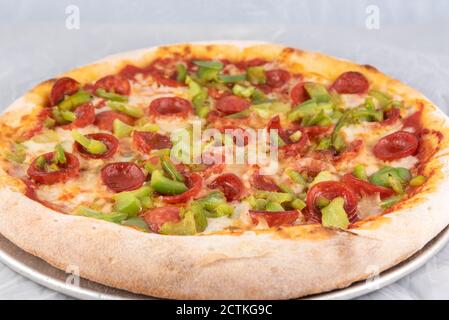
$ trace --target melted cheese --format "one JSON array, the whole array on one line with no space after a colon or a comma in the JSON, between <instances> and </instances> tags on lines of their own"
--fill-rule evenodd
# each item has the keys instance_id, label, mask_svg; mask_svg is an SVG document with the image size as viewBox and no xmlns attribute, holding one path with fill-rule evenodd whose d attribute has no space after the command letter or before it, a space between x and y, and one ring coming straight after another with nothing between
<instances>
[{"instance_id":1,"label":"melted cheese","mask_svg":"<svg viewBox=\"0 0 449 320\"><path fill-rule=\"evenodd\" d=\"M341 94L340 96L343 104L345 107L351 109L357 107L361 105L365 102L366 96L365 94Z\"/></svg>"}]
</instances>

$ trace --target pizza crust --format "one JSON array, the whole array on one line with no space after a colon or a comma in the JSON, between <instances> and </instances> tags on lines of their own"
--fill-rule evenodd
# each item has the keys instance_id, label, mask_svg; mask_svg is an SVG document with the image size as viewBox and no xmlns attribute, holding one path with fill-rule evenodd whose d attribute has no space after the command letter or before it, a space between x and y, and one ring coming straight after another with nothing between
<instances>
[{"instance_id":1,"label":"pizza crust","mask_svg":"<svg viewBox=\"0 0 449 320\"><path fill-rule=\"evenodd\" d=\"M396 211L360 224L358 228L345 231L327 229L317 225L292 227L269 231L199 236L167 236L145 233L104 221L58 213L24 196L13 179L4 172L0 172L0 233L26 251L43 259L55 267L64 270L71 266L79 267L81 277L107 285L150 296L181 299L275 299L294 298L344 287L393 266L407 258L420 249L449 224L449 213L443 200L449 193L449 154L447 146L448 119L439 109L428 107L424 116L424 126L431 124L435 129L435 119L439 120L438 127L445 135L441 148L426 169L434 172L422 191L402 204ZM314 68L334 78L344 70L362 70L372 82L388 84L411 99L421 99L430 105L429 101L418 92L370 67L357 65L315 53L310 53L269 44L239 43L235 46L219 43L213 46L193 45L190 49L206 54L234 55L247 46L248 56L262 54L268 57L288 55L288 59L298 64L292 68ZM65 74L81 81L90 81L106 74L115 72L128 62L143 65L160 53L156 47L110 57L89 66L73 70ZM34 89L12 105L2 121L12 121L38 103L44 93L50 90L52 81L47 81ZM166 50L185 50L185 46L179 45Z\"/></svg>"}]
</instances>

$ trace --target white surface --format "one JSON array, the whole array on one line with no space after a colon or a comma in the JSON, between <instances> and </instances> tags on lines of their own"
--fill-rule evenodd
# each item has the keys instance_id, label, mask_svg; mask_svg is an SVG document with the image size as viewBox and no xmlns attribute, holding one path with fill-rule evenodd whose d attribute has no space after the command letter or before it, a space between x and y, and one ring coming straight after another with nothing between
<instances>
[{"instance_id":1,"label":"white surface","mask_svg":"<svg viewBox=\"0 0 449 320\"><path fill-rule=\"evenodd\" d=\"M125 1L111 0L106 3L89 1L17 1L0 0L0 106L3 110L16 98L37 83L76 66L82 65L110 54L165 43L218 39L261 40L281 43L309 50L314 50L372 65L420 90L445 111L449 112L449 34L445 19L449 13L449 1L422 1L289 1L276 0L228 1ZM449 247L446 247L424 267L394 284L361 298L366 299L449 299ZM0 299L63 299L67 297L37 285L22 277L0 264ZM65 26L65 7L70 4L77 4L80 10L80 30L68 30ZM365 27L366 5L378 5L380 16L380 30L369 30Z\"/></svg>"}]
</instances>

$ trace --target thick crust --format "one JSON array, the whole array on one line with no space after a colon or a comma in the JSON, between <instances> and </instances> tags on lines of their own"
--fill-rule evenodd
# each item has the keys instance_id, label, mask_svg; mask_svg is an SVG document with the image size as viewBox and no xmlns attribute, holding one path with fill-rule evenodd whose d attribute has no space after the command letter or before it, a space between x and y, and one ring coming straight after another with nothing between
<instances>
[{"instance_id":1,"label":"thick crust","mask_svg":"<svg viewBox=\"0 0 449 320\"><path fill-rule=\"evenodd\" d=\"M382 271L402 261L420 249L449 223L449 215L443 199L449 193L447 133L437 153L424 169L433 174L423 189L389 214L363 223L347 232L326 229L319 226L299 226L267 232L200 236L166 236L144 233L103 221L57 213L24 196L13 180L4 173L0 173L0 233L23 249L64 270L69 266L78 266L82 277L107 285L157 297L197 299L266 299L295 298L347 286L355 281L367 278L374 271ZM411 100L420 100L426 105L423 125L447 132L449 119L418 92L368 66L360 66L316 53L310 53L274 45L237 43L237 46L226 44L204 45L182 45L139 51L111 57L89 66L73 70L65 74L81 81L90 81L103 75L114 72L129 62L143 65L162 54L190 51L198 55L232 58L244 52L246 57L257 56L282 58L299 72L311 69L324 76L334 78L344 70L362 70L373 82L391 87ZM46 81L10 106L14 111L3 116L3 122L13 123L37 105L42 104L42 94L49 91L52 81Z\"/></svg>"}]
</instances>

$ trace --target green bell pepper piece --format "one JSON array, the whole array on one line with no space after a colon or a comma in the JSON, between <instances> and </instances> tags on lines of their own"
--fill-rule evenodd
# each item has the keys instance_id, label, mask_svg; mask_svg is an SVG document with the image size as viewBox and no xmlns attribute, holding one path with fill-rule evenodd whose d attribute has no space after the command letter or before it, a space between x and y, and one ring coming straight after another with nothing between
<instances>
[{"instance_id":1,"label":"green bell pepper piece","mask_svg":"<svg viewBox=\"0 0 449 320\"><path fill-rule=\"evenodd\" d=\"M53 157L52 162L57 165L60 164L65 164L67 161L65 154L65 152L61 144L57 144L55 147L55 149Z\"/></svg>"},{"instance_id":2,"label":"green bell pepper piece","mask_svg":"<svg viewBox=\"0 0 449 320\"><path fill-rule=\"evenodd\" d=\"M102 88L100 88L95 91L96 95L102 98L113 101L120 102L127 102L129 97L122 95L112 92L108 92L104 89Z\"/></svg>"},{"instance_id":3,"label":"green bell pepper piece","mask_svg":"<svg viewBox=\"0 0 449 320\"><path fill-rule=\"evenodd\" d=\"M185 182L185 180L184 176L180 173L167 155L163 155L165 156L161 156L160 161L161 159L161 165L166 174L173 180L175 180L181 182Z\"/></svg>"},{"instance_id":4,"label":"green bell pepper piece","mask_svg":"<svg viewBox=\"0 0 449 320\"><path fill-rule=\"evenodd\" d=\"M295 132L289 136L289 139L293 142L297 142L301 139L302 135L302 132L298 130L298 131Z\"/></svg>"},{"instance_id":5,"label":"green bell pepper piece","mask_svg":"<svg viewBox=\"0 0 449 320\"><path fill-rule=\"evenodd\" d=\"M208 216L213 217L229 216L228 217L232 216L234 209L232 206L227 203L222 203L218 205L212 213L209 212Z\"/></svg>"},{"instance_id":6,"label":"green bell pepper piece","mask_svg":"<svg viewBox=\"0 0 449 320\"><path fill-rule=\"evenodd\" d=\"M256 199L254 204L254 208L255 210L259 210L261 211L265 210L266 206L268 202L266 199Z\"/></svg>"},{"instance_id":7,"label":"green bell pepper piece","mask_svg":"<svg viewBox=\"0 0 449 320\"><path fill-rule=\"evenodd\" d=\"M347 214L344 209L344 199L341 197L337 197L332 200L329 205L321 209L322 217L322 225L326 227L334 227L343 229L347 229L350 223Z\"/></svg>"},{"instance_id":8,"label":"green bell pepper piece","mask_svg":"<svg viewBox=\"0 0 449 320\"><path fill-rule=\"evenodd\" d=\"M287 168L285 172L290 179L299 184L305 186L307 183L306 179L297 171L291 168Z\"/></svg>"},{"instance_id":9,"label":"green bell pepper piece","mask_svg":"<svg viewBox=\"0 0 449 320\"><path fill-rule=\"evenodd\" d=\"M251 86L247 87L243 86L239 84L235 84L232 89L233 94L240 97L247 98L251 97L254 92L255 88Z\"/></svg>"},{"instance_id":10,"label":"green bell pepper piece","mask_svg":"<svg viewBox=\"0 0 449 320\"><path fill-rule=\"evenodd\" d=\"M200 67L216 70L222 70L224 66L220 61L202 60L196 60L192 62L194 63L194 64Z\"/></svg>"},{"instance_id":11,"label":"green bell pepper piece","mask_svg":"<svg viewBox=\"0 0 449 320\"><path fill-rule=\"evenodd\" d=\"M201 198L195 201L196 202L202 205L206 210L211 211L215 210L217 206L223 203L226 203L226 199L224 195L221 191L212 191L204 197Z\"/></svg>"},{"instance_id":12,"label":"green bell pepper piece","mask_svg":"<svg viewBox=\"0 0 449 320\"><path fill-rule=\"evenodd\" d=\"M320 171L315 177L311 183L310 182L309 188L316 184L317 183L325 181L335 181L337 180L335 176L331 172L327 171Z\"/></svg>"},{"instance_id":13,"label":"green bell pepper piece","mask_svg":"<svg viewBox=\"0 0 449 320\"><path fill-rule=\"evenodd\" d=\"M308 115L302 118L301 125L306 127L307 126L316 126L314 125L323 126L328 126L332 124L332 121L330 116L322 109L319 112L312 115Z\"/></svg>"},{"instance_id":14,"label":"green bell pepper piece","mask_svg":"<svg viewBox=\"0 0 449 320\"><path fill-rule=\"evenodd\" d=\"M360 165L355 166L352 172L352 173L356 178L367 181L368 179L367 172L366 174L365 168L363 165L359 164Z\"/></svg>"},{"instance_id":15,"label":"green bell pepper piece","mask_svg":"<svg viewBox=\"0 0 449 320\"><path fill-rule=\"evenodd\" d=\"M256 87L251 97L252 104L255 105L268 102L270 102L272 101L268 99L264 92L257 88Z\"/></svg>"},{"instance_id":16,"label":"green bell pepper piece","mask_svg":"<svg viewBox=\"0 0 449 320\"><path fill-rule=\"evenodd\" d=\"M293 109L288 115L288 120L292 121L296 121L302 118L309 117L313 117L321 112L325 112L323 113L329 112L333 110L333 105L330 103L322 103L318 104L315 100L311 99L304 102Z\"/></svg>"},{"instance_id":17,"label":"green bell pepper piece","mask_svg":"<svg viewBox=\"0 0 449 320\"><path fill-rule=\"evenodd\" d=\"M192 212L194 217L196 229L196 233L199 232L203 232L206 228L208 224L207 218L206 215L204 208L202 206L195 203L192 203L189 210Z\"/></svg>"},{"instance_id":18,"label":"green bell pepper piece","mask_svg":"<svg viewBox=\"0 0 449 320\"><path fill-rule=\"evenodd\" d=\"M316 202L317 207L322 208L323 208L329 205L331 201L325 197L321 196L318 196Z\"/></svg>"},{"instance_id":19,"label":"green bell pepper piece","mask_svg":"<svg viewBox=\"0 0 449 320\"><path fill-rule=\"evenodd\" d=\"M383 209L387 209L394 205L400 201L404 198L404 195L402 194L398 194L400 195L395 195L390 197L386 199L381 202L380 207Z\"/></svg>"},{"instance_id":20,"label":"green bell pepper piece","mask_svg":"<svg viewBox=\"0 0 449 320\"><path fill-rule=\"evenodd\" d=\"M266 206L265 210L268 211L276 212L279 211L284 211L284 209L280 204L275 202L269 201L266 205Z\"/></svg>"},{"instance_id":21,"label":"green bell pepper piece","mask_svg":"<svg viewBox=\"0 0 449 320\"><path fill-rule=\"evenodd\" d=\"M118 138L122 138L130 135L131 133L134 129L133 127L125 123L118 119L115 119L113 122L113 131L114 135L118 137Z\"/></svg>"},{"instance_id":22,"label":"green bell pepper piece","mask_svg":"<svg viewBox=\"0 0 449 320\"><path fill-rule=\"evenodd\" d=\"M237 75L218 75L218 79L219 81L227 84L228 83L233 83L246 80L246 74L239 74Z\"/></svg>"},{"instance_id":23,"label":"green bell pepper piece","mask_svg":"<svg viewBox=\"0 0 449 320\"><path fill-rule=\"evenodd\" d=\"M86 207L80 206L76 211L77 214L82 215L88 217L94 218L111 222L116 223L120 223L127 218L127 214L125 213L120 213L114 212L109 214L103 213Z\"/></svg>"},{"instance_id":24,"label":"green bell pepper piece","mask_svg":"<svg viewBox=\"0 0 449 320\"><path fill-rule=\"evenodd\" d=\"M393 187L392 184L397 186L397 181L403 185L404 185L410 181L411 177L410 171L408 169L399 167L395 168L390 166L386 166L376 172L369 177L369 181L374 184L379 185L385 187Z\"/></svg>"},{"instance_id":25,"label":"green bell pepper piece","mask_svg":"<svg viewBox=\"0 0 449 320\"><path fill-rule=\"evenodd\" d=\"M47 164L47 162L44 156L41 155L36 158L36 166L41 169L45 169L45 167Z\"/></svg>"},{"instance_id":26,"label":"green bell pepper piece","mask_svg":"<svg viewBox=\"0 0 449 320\"><path fill-rule=\"evenodd\" d=\"M60 115L62 119L68 122L74 122L72 121L76 120L76 115L75 113L70 111L60 110Z\"/></svg>"},{"instance_id":27,"label":"green bell pepper piece","mask_svg":"<svg viewBox=\"0 0 449 320\"><path fill-rule=\"evenodd\" d=\"M268 201L279 203L289 202L293 200L293 195L289 193L280 192L260 191L260 190L255 192L254 196L256 197L254 198L262 198L267 200Z\"/></svg>"},{"instance_id":28,"label":"green bell pepper piece","mask_svg":"<svg viewBox=\"0 0 449 320\"><path fill-rule=\"evenodd\" d=\"M231 216L234 210L233 207L226 202L226 199L223 193L219 191L213 191L204 197L197 200L192 203L196 205L200 206L205 209L205 216L215 218L223 216Z\"/></svg>"},{"instance_id":29,"label":"green bell pepper piece","mask_svg":"<svg viewBox=\"0 0 449 320\"><path fill-rule=\"evenodd\" d=\"M163 195L171 195L180 194L188 190L187 186L182 182L172 180L163 176L162 172L158 170L155 170L152 172L150 184L153 189L159 193Z\"/></svg>"},{"instance_id":30,"label":"green bell pepper piece","mask_svg":"<svg viewBox=\"0 0 449 320\"><path fill-rule=\"evenodd\" d=\"M6 152L5 157L10 161L18 163L23 163L26 157L26 149L22 144L18 143L12 143L10 151Z\"/></svg>"},{"instance_id":31,"label":"green bell pepper piece","mask_svg":"<svg viewBox=\"0 0 449 320\"><path fill-rule=\"evenodd\" d=\"M151 187L145 185L135 190L131 191L127 191L118 193L113 196L115 202L114 207L115 211L127 213L130 216L136 216L143 208L147 209L152 207L153 205L151 198L152 192Z\"/></svg>"},{"instance_id":32,"label":"green bell pepper piece","mask_svg":"<svg viewBox=\"0 0 449 320\"><path fill-rule=\"evenodd\" d=\"M58 104L58 108L61 110L70 111L74 109L78 106L85 103L89 102L92 98L91 94L87 92L81 90L70 96L66 96L63 101L62 101Z\"/></svg>"},{"instance_id":33,"label":"green bell pepper piece","mask_svg":"<svg viewBox=\"0 0 449 320\"><path fill-rule=\"evenodd\" d=\"M420 186L425 183L426 179L426 177L422 175L419 175L412 178L409 183L410 186L416 187Z\"/></svg>"},{"instance_id":34,"label":"green bell pepper piece","mask_svg":"<svg viewBox=\"0 0 449 320\"><path fill-rule=\"evenodd\" d=\"M56 123L55 119L54 119L50 117L46 117L46 119L44 121L44 127L47 128L53 128L56 124Z\"/></svg>"},{"instance_id":35,"label":"green bell pepper piece","mask_svg":"<svg viewBox=\"0 0 449 320\"><path fill-rule=\"evenodd\" d=\"M121 222L121 225L134 228L144 232L150 232L150 230L146 222L140 217L131 217Z\"/></svg>"},{"instance_id":36,"label":"green bell pepper piece","mask_svg":"<svg viewBox=\"0 0 449 320\"><path fill-rule=\"evenodd\" d=\"M116 199L114 206L114 210L118 212L125 213L130 217L132 217L137 216L140 211L142 210L142 206L141 202L138 198L131 195L122 195Z\"/></svg>"},{"instance_id":37,"label":"green bell pepper piece","mask_svg":"<svg viewBox=\"0 0 449 320\"><path fill-rule=\"evenodd\" d=\"M225 116L225 118L230 119L239 119L248 117L251 113L251 109L250 108L243 110L243 111L232 114Z\"/></svg>"},{"instance_id":38,"label":"green bell pepper piece","mask_svg":"<svg viewBox=\"0 0 449 320\"><path fill-rule=\"evenodd\" d=\"M376 99L379 104L380 107L383 108L387 107L390 102L392 101L392 97L389 95L380 91L376 90L370 90L368 94L375 99Z\"/></svg>"},{"instance_id":39,"label":"green bell pepper piece","mask_svg":"<svg viewBox=\"0 0 449 320\"><path fill-rule=\"evenodd\" d=\"M288 193L294 195L295 195L295 194L291 188L287 185L283 183L281 183L277 185L282 192L284 193Z\"/></svg>"},{"instance_id":40,"label":"green bell pepper piece","mask_svg":"<svg viewBox=\"0 0 449 320\"><path fill-rule=\"evenodd\" d=\"M377 110L367 108L362 106L363 107L358 107L351 110L352 111L351 116L353 121L359 122L364 121L375 121L379 122L383 120L383 112L381 111L375 111Z\"/></svg>"},{"instance_id":41,"label":"green bell pepper piece","mask_svg":"<svg viewBox=\"0 0 449 320\"><path fill-rule=\"evenodd\" d=\"M161 226L160 233L168 235L194 235L197 231L196 221L194 215L194 211L187 211L182 220L176 223L170 222L165 223Z\"/></svg>"},{"instance_id":42,"label":"green bell pepper piece","mask_svg":"<svg viewBox=\"0 0 449 320\"><path fill-rule=\"evenodd\" d=\"M83 135L77 131L76 130L72 130L72 137L90 153L93 154L102 154L106 152L107 150L107 146L102 142L101 141L89 138Z\"/></svg>"},{"instance_id":43,"label":"green bell pepper piece","mask_svg":"<svg viewBox=\"0 0 449 320\"><path fill-rule=\"evenodd\" d=\"M177 75L176 80L181 83L184 83L186 79L187 75L187 69L185 65L181 63L180 63L176 65Z\"/></svg>"},{"instance_id":44,"label":"green bell pepper piece","mask_svg":"<svg viewBox=\"0 0 449 320\"><path fill-rule=\"evenodd\" d=\"M316 150L327 150L332 147L331 138L329 137L323 137L319 142L316 148Z\"/></svg>"},{"instance_id":45,"label":"green bell pepper piece","mask_svg":"<svg viewBox=\"0 0 449 320\"><path fill-rule=\"evenodd\" d=\"M188 94L190 99L192 99L197 95L201 93L202 89L202 88L198 83L194 81L191 77L187 76L185 82L188 86Z\"/></svg>"},{"instance_id":46,"label":"green bell pepper piece","mask_svg":"<svg viewBox=\"0 0 449 320\"><path fill-rule=\"evenodd\" d=\"M325 103L330 102L331 98L330 94L324 86L320 84L311 82L307 82L303 85L305 89L309 95L315 102L320 103Z\"/></svg>"},{"instance_id":47,"label":"green bell pepper piece","mask_svg":"<svg viewBox=\"0 0 449 320\"><path fill-rule=\"evenodd\" d=\"M297 198L291 202L290 205L293 209L300 210L304 209L306 207L306 203L302 200L298 198Z\"/></svg>"},{"instance_id":48,"label":"green bell pepper piece","mask_svg":"<svg viewBox=\"0 0 449 320\"><path fill-rule=\"evenodd\" d=\"M264 68L261 66L253 66L255 67L251 67L247 68L247 78L249 82L256 85L259 84L264 84L266 81L266 77Z\"/></svg>"},{"instance_id":49,"label":"green bell pepper piece","mask_svg":"<svg viewBox=\"0 0 449 320\"><path fill-rule=\"evenodd\" d=\"M138 107L129 105L120 102L112 101L111 101L107 104L112 110L117 111L123 113L135 118L140 118L144 116L144 113L142 109Z\"/></svg>"},{"instance_id":50,"label":"green bell pepper piece","mask_svg":"<svg viewBox=\"0 0 449 320\"><path fill-rule=\"evenodd\" d=\"M271 118L275 115L282 114L289 112L291 108L290 105L282 102L276 101L269 101L271 102L266 102L257 104L252 106L252 109L261 117L265 119L267 119Z\"/></svg>"}]
</instances>

